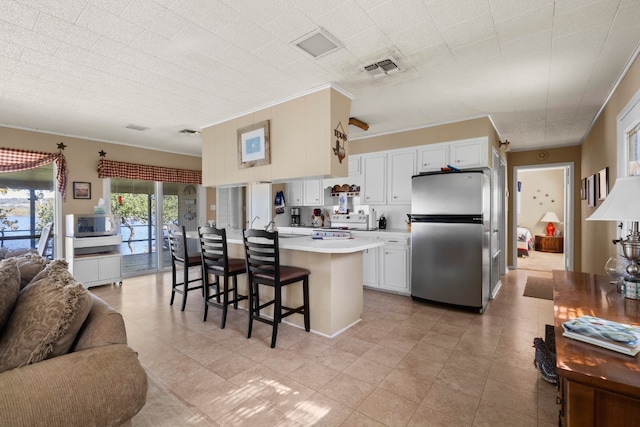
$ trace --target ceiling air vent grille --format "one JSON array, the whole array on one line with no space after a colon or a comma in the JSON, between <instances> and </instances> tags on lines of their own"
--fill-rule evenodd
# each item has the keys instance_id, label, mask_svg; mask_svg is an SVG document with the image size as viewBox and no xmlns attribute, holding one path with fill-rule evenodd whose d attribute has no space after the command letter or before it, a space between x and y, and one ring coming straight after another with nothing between
<instances>
[{"instance_id":1,"label":"ceiling air vent grille","mask_svg":"<svg viewBox=\"0 0 640 427\"><path fill-rule=\"evenodd\" d=\"M400 71L396 61L392 57L383 59L372 64L364 66L365 71L375 78L378 78L395 73Z\"/></svg>"},{"instance_id":2,"label":"ceiling air vent grille","mask_svg":"<svg viewBox=\"0 0 640 427\"><path fill-rule=\"evenodd\" d=\"M183 129L178 132L185 135L198 135L201 133L197 130L189 129Z\"/></svg>"}]
</instances>

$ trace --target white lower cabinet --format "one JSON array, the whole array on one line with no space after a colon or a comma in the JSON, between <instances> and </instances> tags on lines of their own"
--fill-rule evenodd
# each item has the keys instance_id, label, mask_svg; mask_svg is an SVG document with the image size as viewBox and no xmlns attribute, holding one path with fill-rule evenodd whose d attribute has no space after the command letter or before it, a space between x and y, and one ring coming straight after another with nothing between
<instances>
[{"instance_id":1,"label":"white lower cabinet","mask_svg":"<svg viewBox=\"0 0 640 427\"><path fill-rule=\"evenodd\" d=\"M387 291L406 295L410 295L409 276L410 267L409 246L409 239L407 235L399 234L397 238L383 236L387 233L369 232L364 232L364 234L356 234L359 236L363 235L370 238L377 238L384 241L384 246L371 249L363 252L363 285L370 288Z\"/></svg>"},{"instance_id":2,"label":"white lower cabinet","mask_svg":"<svg viewBox=\"0 0 640 427\"><path fill-rule=\"evenodd\" d=\"M75 280L82 284L86 288L103 284L112 283L118 283L122 281L122 272L121 235L114 236L94 237L77 238L66 237L65 242L65 259L68 263L69 269Z\"/></svg>"},{"instance_id":3,"label":"white lower cabinet","mask_svg":"<svg viewBox=\"0 0 640 427\"><path fill-rule=\"evenodd\" d=\"M408 282L408 278L409 246L398 239L385 239L385 245L380 248L380 288L391 291L406 294L410 293Z\"/></svg>"},{"instance_id":4,"label":"white lower cabinet","mask_svg":"<svg viewBox=\"0 0 640 427\"><path fill-rule=\"evenodd\" d=\"M379 248L373 248L363 251L363 283L365 286L376 287L378 286L378 256Z\"/></svg>"}]
</instances>

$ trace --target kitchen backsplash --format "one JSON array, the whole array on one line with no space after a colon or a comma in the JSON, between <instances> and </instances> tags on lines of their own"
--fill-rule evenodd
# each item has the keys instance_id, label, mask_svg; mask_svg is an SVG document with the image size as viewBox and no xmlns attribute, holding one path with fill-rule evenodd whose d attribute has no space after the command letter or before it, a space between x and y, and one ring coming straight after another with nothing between
<instances>
[{"instance_id":1,"label":"kitchen backsplash","mask_svg":"<svg viewBox=\"0 0 640 427\"><path fill-rule=\"evenodd\" d=\"M375 210L378 219L384 213L387 223L387 229L400 229L405 230L407 226L406 222L407 216L410 212L411 205L354 205L353 210L356 213L362 210L364 214L370 214L371 209ZM301 218L301 226L311 226L314 207L302 206L304 207L296 207L299 209ZM291 226L291 207L285 207L285 213L277 215L274 219L276 226ZM320 208L325 216L325 226L328 226L327 216L337 210L338 206L329 205Z\"/></svg>"}]
</instances>

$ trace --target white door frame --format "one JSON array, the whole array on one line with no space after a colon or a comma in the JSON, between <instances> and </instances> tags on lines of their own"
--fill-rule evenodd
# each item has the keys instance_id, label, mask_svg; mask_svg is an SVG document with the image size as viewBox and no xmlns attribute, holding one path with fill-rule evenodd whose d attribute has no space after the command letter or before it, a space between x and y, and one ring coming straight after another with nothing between
<instances>
[{"instance_id":1,"label":"white door frame","mask_svg":"<svg viewBox=\"0 0 640 427\"><path fill-rule=\"evenodd\" d=\"M574 264L574 252L573 248L574 234L574 195L574 190L573 186L574 176L574 162L564 162L562 163L553 163L537 165L515 166L513 170L513 181L512 186L515 195L517 189L518 173L522 171L527 171L539 169L562 168L565 170L564 181L564 247L563 253L564 257L564 269L572 272ZM512 250L512 256L513 264L510 268L517 269L517 226L518 222L517 201L517 197L511 197L511 207L513 214L513 220L511 236L515 239Z\"/></svg>"}]
</instances>

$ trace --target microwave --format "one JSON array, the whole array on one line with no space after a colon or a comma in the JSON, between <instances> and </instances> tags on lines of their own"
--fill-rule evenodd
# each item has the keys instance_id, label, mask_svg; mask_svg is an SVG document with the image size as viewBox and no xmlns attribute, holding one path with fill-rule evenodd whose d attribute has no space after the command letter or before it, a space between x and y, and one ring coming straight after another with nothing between
<instances>
[{"instance_id":1,"label":"microwave","mask_svg":"<svg viewBox=\"0 0 640 427\"><path fill-rule=\"evenodd\" d=\"M70 237L84 237L107 236L119 234L120 219L116 215L110 214L66 214L66 235Z\"/></svg>"}]
</instances>

